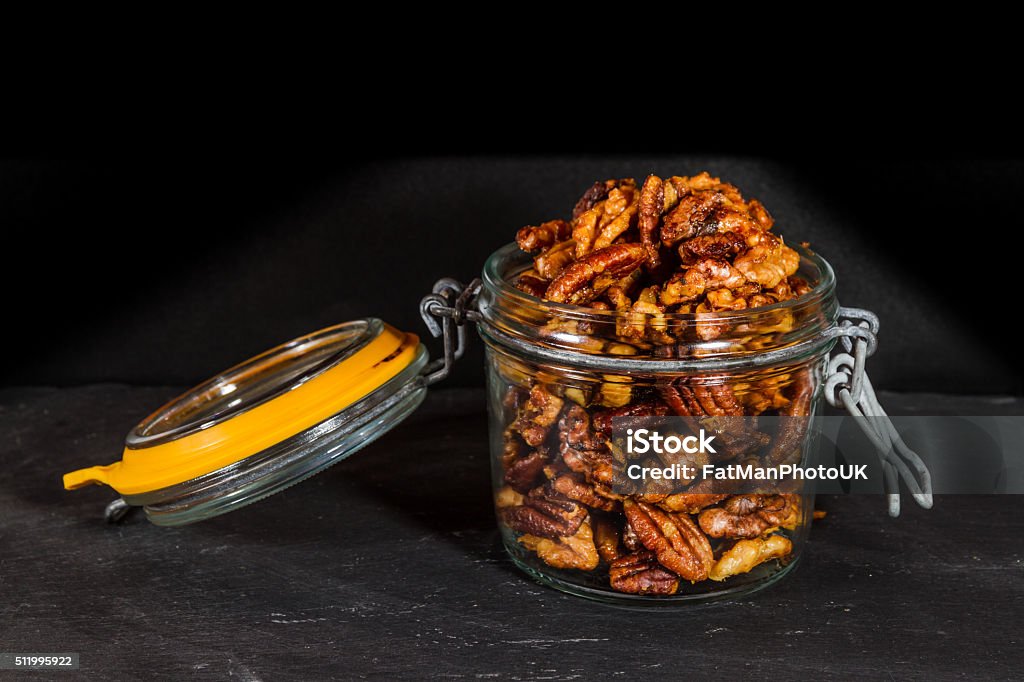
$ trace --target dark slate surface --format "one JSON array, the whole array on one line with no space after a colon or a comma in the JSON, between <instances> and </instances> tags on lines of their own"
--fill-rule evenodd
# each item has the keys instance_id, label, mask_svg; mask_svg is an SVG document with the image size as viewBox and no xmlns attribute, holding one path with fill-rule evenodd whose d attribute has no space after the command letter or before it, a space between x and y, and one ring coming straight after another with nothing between
<instances>
[{"instance_id":1,"label":"dark slate surface","mask_svg":"<svg viewBox=\"0 0 1024 682\"><path fill-rule=\"evenodd\" d=\"M70 389L8 389L0 392L0 651L80 651L82 671L97 679L205 678L246 680L458 677L472 679L679 679L691 677L861 677L874 679L1019 678L1024 634L1024 514L1016 497L940 498L930 513L909 506L901 519L889 520L880 497L818 498L829 517L817 523L800 567L775 588L739 602L654 612L625 611L563 595L529 581L502 555L491 511L482 394L476 391L440 391L408 422L346 463L257 505L192 527L162 530L138 515L119 526L105 526L99 515L112 493L99 487L67 494L59 488L62 471L115 458L124 432L174 390L105 385ZM1023 412L1020 401L886 396L890 404L926 406L935 411ZM34 673L5 673L13 679L45 678Z\"/></svg>"}]
</instances>

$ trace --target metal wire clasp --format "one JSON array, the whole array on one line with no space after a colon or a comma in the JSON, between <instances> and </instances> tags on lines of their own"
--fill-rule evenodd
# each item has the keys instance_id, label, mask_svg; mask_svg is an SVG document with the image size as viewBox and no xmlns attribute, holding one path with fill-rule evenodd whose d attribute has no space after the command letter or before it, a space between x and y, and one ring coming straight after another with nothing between
<instances>
[{"instance_id":1,"label":"metal wire clasp","mask_svg":"<svg viewBox=\"0 0 1024 682\"><path fill-rule=\"evenodd\" d=\"M895 517L900 514L900 478L911 491L916 502L923 508L932 508L933 500L930 471L918 455L905 444L878 400L866 372L866 358L874 354L877 347L877 335L880 325L879 318L873 313L864 309L840 307L840 324L830 329L831 335L839 338L845 352L837 353L830 358L825 386L825 397L831 406L848 411L875 447L883 468L889 515Z\"/></svg>"},{"instance_id":2,"label":"metal wire clasp","mask_svg":"<svg viewBox=\"0 0 1024 682\"><path fill-rule=\"evenodd\" d=\"M424 297L420 305L420 314L434 338L443 337L444 353L443 357L433 361L425 368L423 378L425 384L429 386L448 377L455 362L463 356L466 345L466 321L477 321L481 319L480 312L473 307L482 283L478 277L465 286L453 278L444 278L437 281L433 288L433 293Z\"/></svg>"}]
</instances>

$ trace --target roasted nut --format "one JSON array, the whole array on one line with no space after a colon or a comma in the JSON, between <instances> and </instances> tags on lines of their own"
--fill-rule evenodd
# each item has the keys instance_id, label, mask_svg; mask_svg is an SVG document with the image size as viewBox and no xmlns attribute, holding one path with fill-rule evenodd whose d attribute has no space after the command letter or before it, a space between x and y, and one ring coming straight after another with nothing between
<instances>
[{"instance_id":1,"label":"roasted nut","mask_svg":"<svg viewBox=\"0 0 1024 682\"><path fill-rule=\"evenodd\" d=\"M724 206L725 200L723 193L710 191L688 192L680 198L678 205L665 216L660 233L662 244L670 247L681 240L717 232L719 227L718 210Z\"/></svg>"},{"instance_id":2,"label":"roasted nut","mask_svg":"<svg viewBox=\"0 0 1024 682\"><path fill-rule=\"evenodd\" d=\"M786 515L779 523L779 527L788 530L795 530L800 523L803 509L802 497L798 494L787 493L782 495L787 499Z\"/></svg>"},{"instance_id":3,"label":"roasted nut","mask_svg":"<svg viewBox=\"0 0 1024 682\"><path fill-rule=\"evenodd\" d=\"M504 481L517 491L525 494L535 487L541 477L542 472L549 459L547 448L541 447L524 457L516 459L505 471Z\"/></svg>"},{"instance_id":4,"label":"roasted nut","mask_svg":"<svg viewBox=\"0 0 1024 682\"><path fill-rule=\"evenodd\" d=\"M549 490L544 486L536 488L527 495L522 505L508 507L501 510L501 518L508 527L515 531L554 539L574 534L587 515L586 509L579 504Z\"/></svg>"},{"instance_id":5,"label":"roasted nut","mask_svg":"<svg viewBox=\"0 0 1024 682\"><path fill-rule=\"evenodd\" d=\"M649 417L664 416L669 414L669 408L665 403L653 400L634 402L624 406L595 412L592 419L594 429L608 437L612 436L613 419L625 417Z\"/></svg>"},{"instance_id":6,"label":"roasted nut","mask_svg":"<svg viewBox=\"0 0 1024 682\"><path fill-rule=\"evenodd\" d=\"M551 479L549 485L551 489L569 499L578 502L591 508L607 511L615 511L619 506L616 501L599 495L594 486L588 483L582 475L574 472L559 475Z\"/></svg>"},{"instance_id":7,"label":"roasted nut","mask_svg":"<svg viewBox=\"0 0 1024 682\"><path fill-rule=\"evenodd\" d=\"M717 416L739 416L743 414L743 408L736 399L730 386L723 384L715 384L711 385L698 385L693 388L693 393L706 415Z\"/></svg>"},{"instance_id":8,"label":"roasted nut","mask_svg":"<svg viewBox=\"0 0 1024 682\"><path fill-rule=\"evenodd\" d=\"M523 251L530 252L549 248L558 242L568 239L571 235L571 229L570 224L563 220L552 220L537 226L527 226L520 229L516 237L517 244Z\"/></svg>"},{"instance_id":9,"label":"roasted nut","mask_svg":"<svg viewBox=\"0 0 1024 682\"><path fill-rule=\"evenodd\" d=\"M588 393L581 389L573 387L569 387L565 389L564 396L578 405L584 408L589 402Z\"/></svg>"},{"instance_id":10,"label":"roasted nut","mask_svg":"<svg viewBox=\"0 0 1024 682\"><path fill-rule=\"evenodd\" d=\"M584 522L572 536L553 538L541 537L527 534L520 537L518 541L526 548L535 552L540 559L552 567L562 569L575 569L587 571L592 571L598 566L599 556L595 546L591 526Z\"/></svg>"},{"instance_id":11,"label":"roasted nut","mask_svg":"<svg viewBox=\"0 0 1024 682\"><path fill-rule=\"evenodd\" d=\"M522 504L524 500L524 496L509 486L504 486L495 494L495 505L497 509L504 509L502 508L517 506Z\"/></svg>"},{"instance_id":12,"label":"roasted nut","mask_svg":"<svg viewBox=\"0 0 1024 682\"><path fill-rule=\"evenodd\" d=\"M660 298L663 305L674 305L696 300L708 290L739 287L747 282L742 272L724 260L713 258L704 258L681 272L677 272L663 287ZM550 298L550 287L548 294Z\"/></svg>"},{"instance_id":13,"label":"roasted nut","mask_svg":"<svg viewBox=\"0 0 1024 682\"><path fill-rule=\"evenodd\" d=\"M729 497L720 507L702 510L699 517L699 523L702 530L712 538L750 538L759 536L771 528L777 527L793 515L792 496L756 494L746 494Z\"/></svg>"},{"instance_id":14,"label":"roasted nut","mask_svg":"<svg viewBox=\"0 0 1024 682\"><path fill-rule=\"evenodd\" d=\"M723 494L678 493L669 495L657 503L658 506L670 512L681 512L689 514L696 514L707 507L717 503L729 495Z\"/></svg>"},{"instance_id":15,"label":"roasted nut","mask_svg":"<svg viewBox=\"0 0 1024 682\"><path fill-rule=\"evenodd\" d=\"M600 274L635 271L640 262L646 264L647 286L659 284L661 305L698 313L707 293L716 291L705 311L732 310L766 305L792 296L800 280L794 277L800 258L770 231L774 221L758 200L745 201L736 187L704 172L692 177L674 176L664 180L653 174L647 177L640 191L632 179L598 181L586 191L574 207L571 224L558 220L523 228L518 236L521 247L529 252L548 251L537 260L537 278L552 280L543 296L556 302L590 305L610 287L609 277L599 278ZM704 325L702 338L711 339L722 334L721 324ZM609 292L606 302L619 310L624 308L616 299L622 292ZM537 287L537 282L524 278L521 286L532 293ZM742 290L744 284L763 286L766 292ZM633 325L627 325L624 336L639 338ZM678 246L678 256L665 248ZM619 250L605 253L611 247Z\"/></svg>"},{"instance_id":16,"label":"roasted nut","mask_svg":"<svg viewBox=\"0 0 1024 682\"><path fill-rule=\"evenodd\" d=\"M700 405L696 400L692 392L687 386L676 383L676 384L659 385L658 389L661 397L675 415L680 416L702 416L704 413Z\"/></svg>"},{"instance_id":17,"label":"roasted nut","mask_svg":"<svg viewBox=\"0 0 1024 682\"><path fill-rule=\"evenodd\" d=\"M629 377L625 377L612 375L604 375L606 381L601 384L595 397L594 402L603 406L616 408L624 406L628 404L632 395L629 383L630 381Z\"/></svg>"},{"instance_id":18,"label":"roasted nut","mask_svg":"<svg viewBox=\"0 0 1024 682\"><path fill-rule=\"evenodd\" d=\"M711 431L719 438L719 448L713 458L716 462L734 459L753 453L769 443L770 437L740 418L745 414L744 408L737 398L732 387L725 384L701 384L693 385L678 384L660 387L661 396L676 415L701 418L689 421L694 432L701 428Z\"/></svg>"},{"instance_id":19,"label":"roasted nut","mask_svg":"<svg viewBox=\"0 0 1024 682\"><path fill-rule=\"evenodd\" d=\"M611 189L617 185L618 181L614 179L595 182L580 198L577 202L573 210L572 217L574 220L584 213L592 209L596 204L605 199Z\"/></svg>"},{"instance_id":20,"label":"roasted nut","mask_svg":"<svg viewBox=\"0 0 1024 682\"><path fill-rule=\"evenodd\" d=\"M779 410L780 420L779 430L765 459L766 465L774 467L788 463L795 463L801 459L802 446L809 423L811 398L813 393L813 385L810 369L805 369L796 373L789 389L793 394L788 403Z\"/></svg>"},{"instance_id":21,"label":"roasted nut","mask_svg":"<svg viewBox=\"0 0 1024 682\"><path fill-rule=\"evenodd\" d=\"M617 188L610 193L605 203L605 216L599 231L594 241L593 247L595 251L609 246L625 231L636 226L637 216L637 204L632 190L623 191Z\"/></svg>"},{"instance_id":22,"label":"roasted nut","mask_svg":"<svg viewBox=\"0 0 1024 682\"><path fill-rule=\"evenodd\" d=\"M790 286L794 296L801 296L811 292L813 288L811 286L807 281L800 277L794 276L790 276L787 280L787 282Z\"/></svg>"},{"instance_id":23,"label":"roasted nut","mask_svg":"<svg viewBox=\"0 0 1024 682\"><path fill-rule=\"evenodd\" d=\"M660 178L651 174L645 181L641 190L638 208L638 226L648 268L656 268L660 262L659 246L655 238L662 213L664 209L664 184Z\"/></svg>"},{"instance_id":24,"label":"roasted nut","mask_svg":"<svg viewBox=\"0 0 1024 682\"><path fill-rule=\"evenodd\" d=\"M503 406L508 409L517 412L525 403L529 395L528 391L518 386L513 385L508 388L503 399Z\"/></svg>"},{"instance_id":25,"label":"roasted nut","mask_svg":"<svg viewBox=\"0 0 1024 682\"><path fill-rule=\"evenodd\" d=\"M645 547L654 552L663 566L691 582L705 580L714 562L713 552L707 539L687 514L670 514L647 503L625 500L623 507L627 520Z\"/></svg>"},{"instance_id":26,"label":"roasted nut","mask_svg":"<svg viewBox=\"0 0 1024 682\"><path fill-rule=\"evenodd\" d=\"M773 227L774 221L772 217L760 201L751 198L747 205L748 210L752 216L760 225L765 230L769 230Z\"/></svg>"},{"instance_id":27,"label":"roasted nut","mask_svg":"<svg viewBox=\"0 0 1024 682\"><path fill-rule=\"evenodd\" d=\"M610 563L622 555L621 539L617 524L614 520L604 515L590 517L593 529L595 545L601 559Z\"/></svg>"},{"instance_id":28,"label":"roasted nut","mask_svg":"<svg viewBox=\"0 0 1024 682\"><path fill-rule=\"evenodd\" d=\"M721 581L731 576L746 573L755 567L769 560L786 558L792 550L792 544L790 540L780 535L772 535L767 538L757 538L740 540L722 554L711 570L708 577L712 580Z\"/></svg>"},{"instance_id":29,"label":"roasted nut","mask_svg":"<svg viewBox=\"0 0 1024 682\"><path fill-rule=\"evenodd\" d=\"M796 252L788 247L777 237L769 233L761 232L756 237L756 244L743 254L737 257L734 262L735 267L745 279L757 283L767 288L774 287L787 276L794 275L799 267L800 257Z\"/></svg>"},{"instance_id":30,"label":"roasted nut","mask_svg":"<svg viewBox=\"0 0 1024 682\"><path fill-rule=\"evenodd\" d=\"M586 450L601 449L605 447L605 439L600 435L594 432L591 427L591 419L586 410L577 405L570 405L565 411L558 422L559 441L563 449L567 447Z\"/></svg>"},{"instance_id":31,"label":"roasted nut","mask_svg":"<svg viewBox=\"0 0 1024 682\"><path fill-rule=\"evenodd\" d=\"M578 260L590 253L597 235L598 223L603 214L602 207L598 206L586 211L573 220L572 240L574 244L574 255Z\"/></svg>"},{"instance_id":32,"label":"roasted nut","mask_svg":"<svg viewBox=\"0 0 1024 682\"><path fill-rule=\"evenodd\" d=\"M737 255L746 249L746 243L742 236L732 232L725 232L699 236L684 241L679 248L679 253L682 264L691 265L703 259L715 259L724 260Z\"/></svg>"},{"instance_id":33,"label":"roasted nut","mask_svg":"<svg viewBox=\"0 0 1024 682\"><path fill-rule=\"evenodd\" d=\"M599 450L578 450L574 448L564 448L561 453L563 461L570 470L583 474L589 482L610 486L614 485L615 481L616 466L612 454L605 449Z\"/></svg>"},{"instance_id":34,"label":"roasted nut","mask_svg":"<svg viewBox=\"0 0 1024 682\"><path fill-rule=\"evenodd\" d=\"M642 551L621 557L612 561L609 570L610 583L613 589L624 593L646 595L674 595L679 588L679 578L674 574L664 569L657 561L653 552Z\"/></svg>"},{"instance_id":35,"label":"roasted nut","mask_svg":"<svg viewBox=\"0 0 1024 682\"><path fill-rule=\"evenodd\" d=\"M502 460L503 468L507 470L519 457L524 449L524 444L511 427L505 429L503 436L503 447Z\"/></svg>"},{"instance_id":36,"label":"roasted nut","mask_svg":"<svg viewBox=\"0 0 1024 682\"><path fill-rule=\"evenodd\" d=\"M627 520L623 527L622 540L624 545L629 551L634 552L644 549L643 543L642 543L634 530Z\"/></svg>"},{"instance_id":37,"label":"roasted nut","mask_svg":"<svg viewBox=\"0 0 1024 682\"><path fill-rule=\"evenodd\" d=\"M557 302L573 302L575 296L583 289L598 275L606 272L618 276L624 275L636 268L643 262L643 250L641 245L626 243L611 245L588 254L567 267L553 280L546 293L546 299Z\"/></svg>"},{"instance_id":38,"label":"roasted nut","mask_svg":"<svg viewBox=\"0 0 1024 682\"><path fill-rule=\"evenodd\" d=\"M570 263L574 260L574 255L575 242L570 239L555 245L534 259L534 268L540 278L547 280L552 280Z\"/></svg>"},{"instance_id":39,"label":"roasted nut","mask_svg":"<svg viewBox=\"0 0 1024 682\"><path fill-rule=\"evenodd\" d=\"M513 425L528 445L535 447L542 444L550 428L557 420L564 401L550 392L542 384L538 383L532 387L527 401Z\"/></svg>"},{"instance_id":40,"label":"roasted nut","mask_svg":"<svg viewBox=\"0 0 1024 682\"><path fill-rule=\"evenodd\" d=\"M514 284L515 288L526 293L539 298L543 297L549 284L548 281L539 277L535 270L528 273L524 273L517 278Z\"/></svg>"}]
</instances>

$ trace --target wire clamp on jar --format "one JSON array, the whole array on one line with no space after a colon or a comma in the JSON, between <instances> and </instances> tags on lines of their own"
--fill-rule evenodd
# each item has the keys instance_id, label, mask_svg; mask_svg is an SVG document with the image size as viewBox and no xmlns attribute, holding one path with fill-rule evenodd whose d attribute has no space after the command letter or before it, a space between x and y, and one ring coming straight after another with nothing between
<instances>
[{"instance_id":1,"label":"wire clamp on jar","mask_svg":"<svg viewBox=\"0 0 1024 682\"><path fill-rule=\"evenodd\" d=\"M467 337L465 321L477 322L481 319L479 311L473 307L476 297L480 290L482 282L478 277L465 286L453 278L442 278L435 283L432 293L423 298L420 305L420 315L434 338L443 337L444 356L432 362L424 369L423 380L426 385L431 385L448 377L455 362L463 356L466 347Z\"/></svg>"},{"instance_id":2,"label":"wire clamp on jar","mask_svg":"<svg viewBox=\"0 0 1024 682\"><path fill-rule=\"evenodd\" d=\"M873 313L864 309L840 307L839 312L840 323L830 330L840 340L845 352L836 353L829 360L824 395L831 406L848 411L875 448L883 468L889 515L896 518L900 512L900 478L904 481L919 506L929 510L933 504L931 477L928 468L917 454L907 446L879 402L865 369L866 361L877 349L877 335L880 325L879 318Z\"/></svg>"}]
</instances>

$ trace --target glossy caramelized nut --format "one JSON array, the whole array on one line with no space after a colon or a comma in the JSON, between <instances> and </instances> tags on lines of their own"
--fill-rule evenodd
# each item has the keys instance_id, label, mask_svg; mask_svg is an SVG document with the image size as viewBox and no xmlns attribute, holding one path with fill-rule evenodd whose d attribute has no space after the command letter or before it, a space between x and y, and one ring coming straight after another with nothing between
<instances>
[{"instance_id":1,"label":"glossy caramelized nut","mask_svg":"<svg viewBox=\"0 0 1024 682\"><path fill-rule=\"evenodd\" d=\"M780 535L772 535L767 538L757 538L740 540L722 554L709 573L709 578L716 581L720 581L732 576L748 572L760 564L773 559L783 559L789 556L792 550L792 541Z\"/></svg>"},{"instance_id":2,"label":"glossy caramelized nut","mask_svg":"<svg viewBox=\"0 0 1024 682\"><path fill-rule=\"evenodd\" d=\"M705 509L700 513L699 522L701 529L712 538L750 538L758 536L771 528L778 527L793 515L793 507L798 504L796 496L790 495L746 494L729 497L720 507Z\"/></svg>"},{"instance_id":3,"label":"glossy caramelized nut","mask_svg":"<svg viewBox=\"0 0 1024 682\"><path fill-rule=\"evenodd\" d=\"M594 542L592 530L588 523L583 523L573 535L554 539L527 534L520 537L518 541L525 547L535 552L539 558L547 564L555 568L591 571L597 567L600 559Z\"/></svg>"},{"instance_id":4,"label":"glossy caramelized nut","mask_svg":"<svg viewBox=\"0 0 1024 682\"><path fill-rule=\"evenodd\" d=\"M680 576L692 582L705 580L714 562L713 552L707 538L687 514L671 514L647 503L627 500L623 502L624 512L629 523L644 546L655 553L660 564Z\"/></svg>"},{"instance_id":5,"label":"glossy caramelized nut","mask_svg":"<svg viewBox=\"0 0 1024 682\"><path fill-rule=\"evenodd\" d=\"M676 593L679 587L679 577L661 566L658 562L653 552L646 550L626 555L611 562L609 570L610 583L613 589L625 593L645 595L671 595Z\"/></svg>"}]
</instances>

